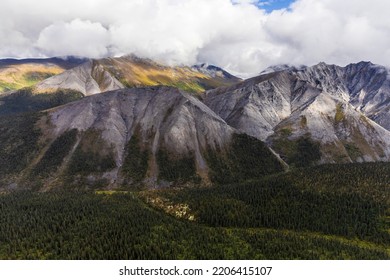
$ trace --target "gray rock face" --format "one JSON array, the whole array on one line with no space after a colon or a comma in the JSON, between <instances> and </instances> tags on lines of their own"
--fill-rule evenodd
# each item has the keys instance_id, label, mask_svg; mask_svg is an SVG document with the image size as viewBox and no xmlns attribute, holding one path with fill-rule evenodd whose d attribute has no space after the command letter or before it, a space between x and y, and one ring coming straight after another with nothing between
<instances>
[{"instance_id":1,"label":"gray rock face","mask_svg":"<svg viewBox=\"0 0 390 280\"><path fill-rule=\"evenodd\" d=\"M208 145L214 146L216 145L223 146L234 130L223 120L206 106L195 98L174 88L166 87L156 87L152 88L125 89L85 98L79 101L53 110L50 114L52 122L55 126L54 135L60 135L65 131L75 128L81 131L93 128L103 131L103 138L114 145L118 145L118 160L120 159L123 146L131 137L135 130L139 130L143 141L152 143L159 133L163 138L158 140L174 151L181 153L203 149Z\"/></svg>"},{"instance_id":2,"label":"gray rock face","mask_svg":"<svg viewBox=\"0 0 390 280\"><path fill-rule=\"evenodd\" d=\"M124 88L124 86L114 77L107 71L105 70L103 66L96 63L95 61L91 60L81 65L66 71L60 74L47 79L36 85L36 90L39 92L55 91L59 89L69 89L81 92L85 96L91 95L107 91Z\"/></svg>"},{"instance_id":3,"label":"gray rock face","mask_svg":"<svg viewBox=\"0 0 390 280\"><path fill-rule=\"evenodd\" d=\"M125 156L125 146L136 133L142 145L146 150L151 151L152 162L156 162L156 154L162 147L170 153L181 157L189 154L194 155L197 171L200 175L207 171L207 164L202 154L209 148L214 149L218 147L223 147L230 142L232 136L235 131L222 119L201 102L195 98L174 88L166 87L155 87L151 88L124 89L87 97L81 100L49 111L50 120L53 126L51 133L54 137L58 137L65 132L75 128L79 131L94 130L100 131L103 139L113 148L115 160L118 167L117 171L123 164ZM157 177L156 170L151 167L150 176L153 180ZM118 174L111 174L115 179Z\"/></svg>"},{"instance_id":4,"label":"gray rock face","mask_svg":"<svg viewBox=\"0 0 390 280\"><path fill-rule=\"evenodd\" d=\"M322 63L312 67L307 67L300 71L294 71L299 79L307 81L312 85L318 88L323 92L326 92L334 96L341 95L352 105L371 119L388 130L390 129L390 121L389 117L390 107L390 70L382 66L376 65L369 62L359 62L361 63L347 65L346 67L341 67L333 65L329 65Z\"/></svg>"},{"instance_id":5,"label":"gray rock face","mask_svg":"<svg viewBox=\"0 0 390 280\"><path fill-rule=\"evenodd\" d=\"M308 136L313 140L321 144L322 162L337 162L390 160L390 115L390 78L388 69L364 62L343 67L321 63L312 67L274 67L258 77L250 79L232 87L208 91L204 99L205 103L232 126L239 130L262 140L266 140L272 146L283 137L287 140L293 140Z\"/></svg>"},{"instance_id":6,"label":"gray rock face","mask_svg":"<svg viewBox=\"0 0 390 280\"><path fill-rule=\"evenodd\" d=\"M372 64L368 62L363 62L361 63L348 65L345 70L348 78L348 89L350 93L351 103L352 104L364 113L371 119L388 130L390 130L390 70L384 67Z\"/></svg>"},{"instance_id":7,"label":"gray rock face","mask_svg":"<svg viewBox=\"0 0 390 280\"><path fill-rule=\"evenodd\" d=\"M237 85L226 89L218 89L214 91L209 91L204 100L207 105L231 125L239 130L264 141L272 132L274 127L282 120L291 114L291 109L290 98L288 94L291 84L290 75L284 73L279 75L271 74L248 80Z\"/></svg>"}]
</instances>

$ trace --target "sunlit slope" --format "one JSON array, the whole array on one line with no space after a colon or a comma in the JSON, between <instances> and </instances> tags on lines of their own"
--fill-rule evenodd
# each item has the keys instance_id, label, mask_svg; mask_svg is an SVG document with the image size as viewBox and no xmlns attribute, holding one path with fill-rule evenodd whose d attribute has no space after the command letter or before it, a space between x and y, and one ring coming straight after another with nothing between
<instances>
[{"instance_id":1,"label":"sunlit slope","mask_svg":"<svg viewBox=\"0 0 390 280\"><path fill-rule=\"evenodd\" d=\"M46 79L50 77L61 73L65 71L66 69L60 66L53 64L48 64L44 63L40 64L34 63L25 63L27 64L8 65L0 66L0 93L6 92L8 91L21 89L21 88L33 86L39 82Z\"/></svg>"},{"instance_id":2,"label":"sunlit slope","mask_svg":"<svg viewBox=\"0 0 390 280\"><path fill-rule=\"evenodd\" d=\"M27 87L31 87L42 81L51 77L62 73L67 70L75 67L87 61L85 58L75 57L71 56L67 57L39 58L17 59L0 59L0 94L21 89Z\"/></svg>"},{"instance_id":3,"label":"sunlit slope","mask_svg":"<svg viewBox=\"0 0 390 280\"><path fill-rule=\"evenodd\" d=\"M192 67L182 66L171 66L160 64L149 59L140 58L133 55L129 55L117 58L107 58L87 61L83 64L43 81L36 86L35 90L40 93L51 92L61 89L69 89L78 91L86 96L122 88L128 88L163 85L175 87L188 92L194 93L198 93L221 86L232 85L242 80L217 67L204 64Z\"/></svg>"},{"instance_id":4,"label":"sunlit slope","mask_svg":"<svg viewBox=\"0 0 390 280\"><path fill-rule=\"evenodd\" d=\"M148 59L143 59L133 56L127 56L119 58L111 58L99 60L101 64L126 86L131 87L148 86L163 85L172 86L191 92L200 92L207 89L215 88L221 86L231 85L240 81L240 79L229 74L223 70L215 67L212 71L204 71L199 67L189 67L181 66L171 67L157 63Z\"/></svg>"}]
</instances>

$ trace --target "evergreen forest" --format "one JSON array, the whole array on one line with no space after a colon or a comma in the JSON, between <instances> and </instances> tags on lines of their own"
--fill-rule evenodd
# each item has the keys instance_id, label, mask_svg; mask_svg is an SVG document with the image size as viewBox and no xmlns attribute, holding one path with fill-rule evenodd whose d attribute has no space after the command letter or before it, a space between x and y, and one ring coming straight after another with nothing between
<instances>
[{"instance_id":1,"label":"evergreen forest","mask_svg":"<svg viewBox=\"0 0 390 280\"><path fill-rule=\"evenodd\" d=\"M366 163L366 164L326 165L288 171L238 183L216 185L205 187L181 187L158 190L127 190L107 191L54 190L47 192L20 191L0 193L0 259L246 259L390 259L390 163Z\"/></svg>"}]
</instances>

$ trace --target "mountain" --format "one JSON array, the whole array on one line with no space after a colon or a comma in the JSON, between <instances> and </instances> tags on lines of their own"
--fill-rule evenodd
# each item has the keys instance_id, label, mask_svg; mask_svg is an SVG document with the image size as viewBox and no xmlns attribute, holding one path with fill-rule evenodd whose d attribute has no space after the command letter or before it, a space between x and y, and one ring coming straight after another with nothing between
<instances>
[{"instance_id":1,"label":"mountain","mask_svg":"<svg viewBox=\"0 0 390 280\"><path fill-rule=\"evenodd\" d=\"M274 65L267 68L260 72L260 75L263 75L271 73L283 71L288 70L301 70L304 68L306 68L307 67L303 65L299 66L296 66L288 64L281 64L279 65Z\"/></svg>"},{"instance_id":2,"label":"mountain","mask_svg":"<svg viewBox=\"0 0 390 280\"><path fill-rule=\"evenodd\" d=\"M92 95L94 94L117 89L124 88L124 86L109 72L97 61L91 60L83 64L47 79L37 84L34 90L39 93L55 92L60 89L69 89L77 91L81 93L85 96Z\"/></svg>"},{"instance_id":3,"label":"mountain","mask_svg":"<svg viewBox=\"0 0 390 280\"><path fill-rule=\"evenodd\" d=\"M218 67L213 65L210 65L206 63L202 63L202 64L195 65L191 67L191 69L208 76L216 79L217 81L219 78L220 86L225 85L234 84L241 81L241 79L234 76L221 68Z\"/></svg>"},{"instance_id":4,"label":"mountain","mask_svg":"<svg viewBox=\"0 0 390 280\"><path fill-rule=\"evenodd\" d=\"M87 60L73 57L69 57L65 58L58 58L36 59L0 59L0 94L11 91L17 90L26 87L33 86L41 81L50 77L61 73L67 70L83 63Z\"/></svg>"},{"instance_id":5,"label":"mountain","mask_svg":"<svg viewBox=\"0 0 390 280\"><path fill-rule=\"evenodd\" d=\"M0 59L0 67L8 66L12 65L35 64L52 64L67 70L75 67L87 61L88 59L86 58L74 56L66 56L64 57L41 58L32 58L18 59L10 58Z\"/></svg>"},{"instance_id":6,"label":"mountain","mask_svg":"<svg viewBox=\"0 0 390 280\"><path fill-rule=\"evenodd\" d=\"M390 134L387 117L389 113L388 69L365 62L342 67L321 63L311 67L273 67L274 71L228 86L223 86L210 90L198 97L174 87L163 86L138 88L139 83L163 82L162 73L171 78L180 73L189 81L195 77L208 77L209 81L223 81L235 78L221 69L205 64L192 67L169 67L132 56L88 61L40 83L32 91L24 90L0 98L1 136L0 173L7 184L30 181L49 186L65 182L69 185L89 185L98 182L109 187L134 186L166 186L184 183L221 184L252 178L283 170L284 161L293 166L305 166L324 163L340 163L390 160ZM131 78L133 89L122 88ZM35 94L40 90L57 92ZM31 112L26 115L15 115L15 113Z\"/></svg>"},{"instance_id":7,"label":"mountain","mask_svg":"<svg viewBox=\"0 0 390 280\"><path fill-rule=\"evenodd\" d=\"M82 65L46 80L37 85L36 92L41 92L54 91L58 89L70 89L82 92L85 96L126 87L137 87L163 85L176 87L189 92L199 93L207 89L215 88L221 86L231 85L242 80L215 66L202 66L186 67L182 66L172 67L160 64L149 59L145 59L132 55L128 55L117 58L107 58L89 61Z\"/></svg>"},{"instance_id":8,"label":"mountain","mask_svg":"<svg viewBox=\"0 0 390 280\"><path fill-rule=\"evenodd\" d=\"M57 186L76 186L80 188L91 185L132 188L145 186L154 187L169 186L173 184L191 182L197 184L224 183L233 182L240 179L260 177L270 173L283 171L284 167L281 161L260 141L255 138L239 133L196 98L175 88L159 86L161 87L123 89L95 95L40 113L0 118L0 142L2 146L0 154L0 182L9 187L26 184L39 188Z\"/></svg>"},{"instance_id":9,"label":"mountain","mask_svg":"<svg viewBox=\"0 0 390 280\"><path fill-rule=\"evenodd\" d=\"M192 67L172 68L132 57L115 59L90 60L40 83L43 93L32 87L0 96L0 221L0 235L5 241L0 243L0 259L270 259L389 259L390 237L390 187L390 163L318 164L370 161L389 161L390 132L387 123L389 94L386 68L363 62L342 67L322 63L312 67L273 67L257 77L231 85L225 85L198 95L180 90L194 83L229 80L229 74L218 68L205 64ZM139 86L143 84L168 82L176 86ZM285 160L291 167L287 173ZM173 74L184 76L177 80Z\"/></svg>"},{"instance_id":10,"label":"mountain","mask_svg":"<svg viewBox=\"0 0 390 280\"><path fill-rule=\"evenodd\" d=\"M33 67L35 74L29 73L35 77L41 77L33 81L26 82L23 74L12 76L15 82L18 83L17 90L7 92L0 96L0 115L6 115L43 110L65 104L83 97L103 92L129 87L136 87L160 85L169 85L197 94L207 89L213 88L223 85L230 85L241 80L233 76L218 67L204 64L192 67L171 67L159 64L149 59L142 59L133 55L129 55L119 58L108 58L97 60L84 59L71 57L64 59L57 58L47 59L5 60L0 61L0 65L16 65L25 69ZM57 75L44 72L47 67L56 67ZM46 67L45 70L39 70L38 67ZM27 88L19 88L24 86L30 86ZM70 68L65 71L65 67Z\"/></svg>"},{"instance_id":11,"label":"mountain","mask_svg":"<svg viewBox=\"0 0 390 280\"><path fill-rule=\"evenodd\" d=\"M208 91L204 98L204 102L230 125L243 132L265 141L289 163L300 165L316 163L337 162L390 161L390 128L388 120L390 102L389 79L389 69L366 62L363 62L342 67L321 63L312 67L290 67L286 66L274 67L275 71L268 71L264 74L232 86Z\"/></svg>"}]
</instances>

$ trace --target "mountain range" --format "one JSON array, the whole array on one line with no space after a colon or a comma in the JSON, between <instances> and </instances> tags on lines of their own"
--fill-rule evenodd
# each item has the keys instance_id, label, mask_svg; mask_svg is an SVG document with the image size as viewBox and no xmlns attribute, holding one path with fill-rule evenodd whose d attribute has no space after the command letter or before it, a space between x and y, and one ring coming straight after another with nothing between
<instances>
[{"instance_id":1,"label":"mountain range","mask_svg":"<svg viewBox=\"0 0 390 280\"><path fill-rule=\"evenodd\" d=\"M38 63L36 67L52 73L47 79L37 79L27 90L15 87L0 98L0 143L2 147L0 154L0 182L2 188L23 187L32 182L37 189L46 189L64 185L115 188L154 188L190 184L223 184L280 172L288 168L302 167L330 163L390 161L390 78L388 68L367 62L362 62L344 67L322 63L311 67L303 66L297 67L285 65L270 67L254 78L242 80L215 66L202 64L191 67L172 67L131 55L117 58L79 60L66 65L52 62ZM30 73L31 69L26 66L36 62L18 62ZM9 62L2 61L0 67L8 68Z\"/></svg>"},{"instance_id":2,"label":"mountain range","mask_svg":"<svg viewBox=\"0 0 390 280\"><path fill-rule=\"evenodd\" d=\"M289 163L302 160L299 156L303 151L298 151L301 144L313 150L311 161L318 163L323 163L377 161L389 161L390 147L389 119L390 105L389 70L384 67L365 62L342 67L321 63L312 67L278 67L275 72L269 69L264 74L229 87L215 89L207 92L204 96L204 103L219 115L229 124L239 130L266 142Z\"/></svg>"},{"instance_id":3,"label":"mountain range","mask_svg":"<svg viewBox=\"0 0 390 280\"><path fill-rule=\"evenodd\" d=\"M215 66L203 64L190 67L172 67L155 62L149 59L144 59L131 55L118 58L108 58L96 60L91 60L77 67L43 81L36 85L36 91L41 92L54 91L60 88L76 90L82 93L86 96L107 91L128 87L138 87L164 85L178 88L189 92L196 93L203 92L204 90L226 85L231 85L240 81L240 79Z\"/></svg>"}]
</instances>

